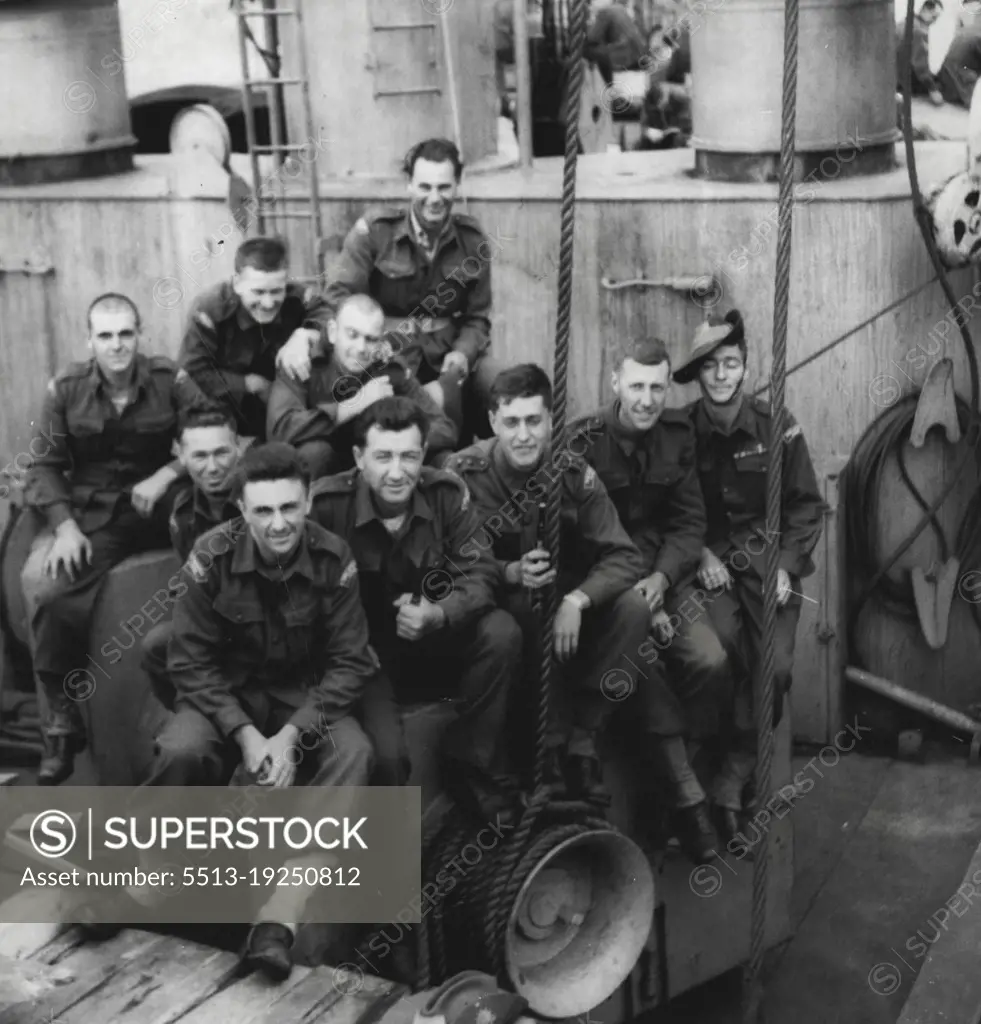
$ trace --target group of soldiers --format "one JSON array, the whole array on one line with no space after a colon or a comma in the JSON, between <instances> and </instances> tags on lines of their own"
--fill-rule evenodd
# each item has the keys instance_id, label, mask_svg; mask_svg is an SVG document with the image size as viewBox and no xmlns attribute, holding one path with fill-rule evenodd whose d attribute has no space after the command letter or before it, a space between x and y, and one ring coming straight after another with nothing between
<instances>
[{"instance_id":1,"label":"group of soldiers","mask_svg":"<svg viewBox=\"0 0 981 1024\"><path fill-rule=\"evenodd\" d=\"M677 367L659 339L630 341L615 356L609 403L552 442L552 388L547 374L533 363L501 368L490 355L491 249L477 221L452 209L463 167L453 143L430 138L407 156L408 206L369 211L354 224L323 293L289 283L286 248L276 239L251 238L237 250L234 277L196 300L177 361L140 352L140 312L123 294L102 294L87 311L91 359L68 366L48 386L24 498L54 532L31 625L36 679L43 695L46 753L38 782L54 786L68 778L86 737L67 682L104 638L91 636L93 606L108 571L132 554L173 545L184 566L169 582L173 614L143 639L143 661L160 701L174 712L158 736L149 786L221 785L241 766L261 785L404 785L410 772L397 706L449 698L456 715L437 752L443 784L451 798L484 816L518 807L540 651L536 593L555 586L560 597L551 640L557 665L556 708L548 733L547 781L568 798L605 804L601 757L610 721L620 709L637 733L642 825L670 810L670 830L692 861L706 864L739 830L756 751L751 685L761 657L764 562L769 544L779 545L776 677L781 697L790 686L801 577L808 575L825 511L801 428L788 418L784 440L781 527L774 537L764 530L770 412L746 391L747 341L738 311L702 323ZM288 974L295 927L265 916L250 934L245 957L275 977ZM692 767L688 740L722 736L717 774L706 793ZM542 541L546 498L556 477L561 495L561 555L556 562ZM699 381L701 398L685 410L665 407L672 382Z\"/></svg>"}]
</instances>

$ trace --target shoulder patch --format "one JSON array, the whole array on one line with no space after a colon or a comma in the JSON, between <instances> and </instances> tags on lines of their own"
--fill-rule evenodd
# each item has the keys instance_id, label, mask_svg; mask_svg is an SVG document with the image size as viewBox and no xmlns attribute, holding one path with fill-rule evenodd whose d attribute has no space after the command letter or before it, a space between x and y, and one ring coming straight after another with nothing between
<instances>
[{"instance_id":1,"label":"shoulder patch","mask_svg":"<svg viewBox=\"0 0 981 1024\"><path fill-rule=\"evenodd\" d=\"M363 236L368 234L370 229L366 218L363 216L356 221L351 230L351 234L357 236Z\"/></svg>"},{"instance_id":2,"label":"shoulder patch","mask_svg":"<svg viewBox=\"0 0 981 1024\"><path fill-rule=\"evenodd\" d=\"M358 574L357 562L352 558L350 562L344 568L339 579L339 586L346 588L350 586L351 582L357 578Z\"/></svg>"},{"instance_id":3,"label":"shoulder patch","mask_svg":"<svg viewBox=\"0 0 981 1024\"><path fill-rule=\"evenodd\" d=\"M213 320L206 312L198 311L193 316L194 321L200 326L209 331L215 332L216 326Z\"/></svg>"},{"instance_id":4,"label":"shoulder patch","mask_svg":"<svg viewBox=\"0 0 981 1024\"><path fill-rule=\"evenodd\" d=\"M444 471L451 472L455 475L476 472L484 472L489 468L490 462L484 455L477 451L465 450L454 455L443 467Z\"/></svg>"},{"instance_id":5,"label":"shoulder patch","mask_svg":"<svg viewBox=\"0 0 981 1024\"><path fill-rule=\"evenodd\" d=\"M768 403L758 398L752 398L752 408L758 413L767 417L770 417L770 407Z\"/></svg>"},{"instance_id":6,"label":"shoulder patch","mask_svg":"<svg viewBox=\"0 0 981 1024\"><path fill-rule=\"evenodd\" d=\"M199 584L203 583L207 579L209 567L205 565L197 551L192 551L187 560L184 567L194 581Z\"/></svg>"},{"instance_id":7,"label":"shoulder patch","mask_svg":"<svg viewBox=\"0 0 981 1024\"><path fill-rule=\"evenodd\" d=\"M596 471L591 466L587 466L584 473L583 480L583 489L588 492L594 491L596 489L598 477Z\"/></svg>"},{"instance_id":8,"label":"shoulder patch","mask_svg":"<svg viewBox=\"0 0 981 1024\"><path fill-rule=\"evenodd\" d=\"M460 475L453 469L443 466L439 472L443 478L453 481L459 488L462 493L462 510L466 510L470 507L471 497L469 490L466 483Z\"/></svg>"},{"instance_id":9,"label":"shoulder patch","mask_svg":"<svg viewBox=\"0 0 981 1024\"><path fill-rule=\"evenodd\" d=\"M791 441L796 437L802 435L802 429L800 424L795 424L787 429L784 433L783 437L785 442Z\"/></svg>"}]
</instances>

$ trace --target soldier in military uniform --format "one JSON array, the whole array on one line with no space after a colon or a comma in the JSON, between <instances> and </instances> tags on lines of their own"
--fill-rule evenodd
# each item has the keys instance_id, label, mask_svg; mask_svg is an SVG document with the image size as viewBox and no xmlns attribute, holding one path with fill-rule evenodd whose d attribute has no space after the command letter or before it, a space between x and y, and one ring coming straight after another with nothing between
<instances>
[{"instance_id":1,"label":"soldier in military uniform","mask_svg":"<svg viewBox=\"0 0 981 1024\"><path fill-rule=\"evenodd\" d=\"M644 559L646 576L637 585L658 621L655 637L659 654L647 670L648 682L640 689L645 713L644 732L654 740L648 749L657 772L667 783L670 806L675 809L682 846L694 861L707 864L717 853L717 840L705 794L689 763L684 737L692 727L715 733L714 711L731 684L726 652L700 605L693 583L705 538L706 515L695 463L695 431L685 411L664 408L670 385L670 360L663 341L652 339L627 345L620 353L611 377L615 399L597 414L586 417L573 426L573 436L581 435L587 447L585 455L606 487L622 522Z\"/></svg>"},{"instance_id":2,"label":"soldier in military uniform","mask_svg":"<svg viewBox=\"0 0 981 1024\"><path fill-rule=\"evenodd\" d=\"M74 363L49 383L31 452L40 452L26 476L25 503L42 514L56 536L44 562L45 581L31 625L35 675L47 707L44 726L47 751L39 770L38 784L54 786L72 774L75 753L84 745L84 731L74 703L92 688L86 660L92 611L107 571L134 553L168 546L169 490L182 473L180 462L170 460L180 414L206 400L194 382L171 359L139 353L140 315L133 302L125 296L109 293L95 299L88 310L90 360Z\"/></svg>"},{"instance_id":3,"label":"soldier in military uniform","mask_svg":"<svg viewBox=\"0 0 981 1024\"><path fill-rule=\"evenodd\" d=\"M751 679L762 667L763 587L767 546L779 544L775 665L775 719L779 721L784 696L791 686L795 637L801 608L800 579L814 572L811 554L819 539L826 506L820 494L808 448L798 423L786 412L783 452L781 525L777 537L766 535L766 491L771 423L768 405L744 393L747 348L742 317L735 309L722 318L713 316L695 332L687 358L673 375L678 384L698 380L703 396L687 408L696 433L698 473L706 505L708 527L697 579L710 592L707 612L743 677L737 683L731 737L727 755L711 794L723 836L730 838L738 833L743 791L755 767L756 744Z\"/></svg>"},{"instance_id":4,"label":"soldier in military uniform","mask_svg":"<svg viewBox=\"0 0 981 1024\"><path fill-rule=\"evenodd\" d=\"M426 460L430 462L455 449L459 430L414 376L402 356L393 356L389 344L382 339L384 318L382 308L370 296L357 294L343 300L328 328L329 345L313 357L309 380L301 383L281 368L271 393L268 410L268 437L292 444L304 456L314 479L354 467L351 425L356 416L376 400L393 394L408 397L417 403L431 420Z\"/></svg>"},{"instance_id":5,"label":"soldier in military uniform","mask_svg":"<svg viewBox=\"0 0 981 1024\"><path fill-rule=\"evenodd\" d=\"M565 767L566 783L574 794L605 801L596 742L620 696L636 690L642 650L651 624L647 602L634 587L644 575L640 554L622 526L604 485L573 443L549 463L545 460L551 434L552 389L548 377L540 367L527 363L501 372L491 391L493 439L482 441L450 458L447 466L464 478L483 522L461 554L461 567L468 572L470 562L491 553L500 567L507 606L521 623L529 653L535 646L538 626L531 609L532 592L557 582L562 598L555 621L553 643L556 656L565 667L566 684L576 694L571 702L572 724ZM538 544L537 536L550 476L559 474L562 479L561 565L553 565L549 553ZM557 720L550 735L550 773L557 774L562 735Z\"/></svg>"},{"instance_id":6,"label":"soldier in military uniform","mask_svg":"<svg viewBox=\"0 0 981 1024\"><path fill-rule=\"evenodd\" d=\"M428 423L420 408L407 398L393 396L376 401L355 421L353 432L357 469L316 481L312 518L350 543L357 560L372 643L401 703L414 703L451 698L459 700L457 719L445 737L441 764L445 788L461 803L475 801L484 814L508 809L516 787L508 764L505 724L508 695L520 658L520 631L512 616L495 607L496 564L485 552L465 561L461 551L479 530L479 522L465 486L457 476L424 465Z\"/></svg>"},{"instance_id":7,"label":"soldier in military uniform","mask_svg":"<svg viewBox=\"0 0 981 1024\"><path fill-rule=\"evenodd\" d=\"M240 511L231 494L232 479L241 455L241 445L232 416L222 408L204 408L190 412L180 423L179 459L190 479L177 488L173 498L169 524L171 545L182 563L186 562L197 539L217 525L240 517ZM172 631L172 622L160 622L149 631L142 641L143 666L152 682L154 691L165 707L172 709L175 693L167 671L167 647Z\"/></svg>"},{"instance_id":8,"label":"soldier in military uniform","mask_svg":"<svg viewBox=\"0 0 981 1024\"><path fill-rule=\"evenodd\" d=\"M473 217L451 211L464 167L456 145L444 139L430 139L416 145L406 157L404 169L409 178L409 208L386 207L367 211L350 230L324 295L334 311L347 295L369 293L384 309L389 341L420 381L461 428L463 437L487 435L486 409L489 388L500 367L490 356L491 262L498 251ZM284 364L302 380L309 371L309 350L297 341L284 355Z\"/></svg>"},{"instance_id":9,"label":"soldier in military uniform","mask_svg":"<svg viewBox=\"0 0 981 1024\"><path fill-rule=\"evenodd\" d=\"M248 450L241 459L235 487L242 518L215 527L196 540L184 570L186 590L175 605L167 668L176 689L176 713L157 739L158 752L146 786L176 787L227 784L238 762L265 786L367 786L373 761L372 747L354 714L366 685L377 671L359 591L357 566L348 544L310 520L310 477L299 455L287 445L272 443ZM308 893L287 888L273 896L260 913L244 950L245 962L280 980L289 974L297 918ZM149 909L167 896L162 890L130 890L129 895Z\"/></svg>"},{"instance_id":10,"label":"soldier in military uniform","mask_svg":"<svg viewBox=\"0 0 981 1024\"><path fill-rule=\"evenodd\" d=\"M306 288L288 281L288 255L284 242L271 238L250 238L236 252L234 277L198 295L190 314L178 360L208 396L228 409L235 417L240 435L262 439L265 435L268 396L276 373L277 358L284 345L293 338L307 347L325 337L330 314L322 296L313 287Z\"/></svg>"}]
</instances>

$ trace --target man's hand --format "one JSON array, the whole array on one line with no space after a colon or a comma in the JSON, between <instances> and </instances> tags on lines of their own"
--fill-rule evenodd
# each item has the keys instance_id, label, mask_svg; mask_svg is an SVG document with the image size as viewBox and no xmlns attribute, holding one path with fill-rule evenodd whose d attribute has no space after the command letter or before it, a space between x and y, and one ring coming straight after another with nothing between
<instances>
[{"instance_id":1,"label":"man's hand","mask_svg":"<svg viewBox=\"0 0 981 1024\"><path fill-rule=\"evenodd\" d=\"M733 579L728 569L715 554L707 548L703 550L700 566L697 573L697 577L702 586L709 590L727 590L733 585Z\"/></svg>"},{"instance_id":2,"label":"man's hand","mask_svg":"<svg viewBox=\"0 0 981 1024\"><path fill-rule=\"evenodd\" d=\"M310 377L313 352L320 339L319 331L307 328L297 328L276 355L276 367L283 370L288 376L300 382L306 382Z\"/></svg>"},{"instance_id":3,"label":"man's hand","mask_svg":"<svg viewBox=\"0 0 981 1024\"><path fill-rule=\"evenodd\" d=\"M550 568L550 555L544 548L538 548L524 554L519 561L510 563L507 567L506 574L508 581L514 585L519 585L530 590L538 590L553 583L557 576L557 570Z\"/></svg>"},{"instance_id":4,"label":"man's hand","mask_svg":"<svg viewBox=\"0 0 981 1024\"><path fill-rule=\"evenodd\" d=\"M244 768L253 776L257 776L260 772L265 755L266 739L263 735L255 726L250 724L242 727L235 732L233 737L241 750Z\"/></svg>"},{"instance_id":5,"label":"man's hand","mask_svg":"<svg viewBox=\"0 0 981 1024\"><path fill-rule=\"evenodd\" d=\"M573 601L562 600L556 614L553 633L554 652L561 663L567 661L577 653L582 621L582 611Z\"/></svg>"},{"instance_id":6,"label":"man's hand","mask_svg":"<svg viewBox=\"0 0 981 1024\"><path fill-rule=\"evenodd\" d=\"M666 645L675 637L675 630L667 613L662 609L654 613L652 620L652 630L659 643Z\"/></svg>"},{"instance_id":7,"label":"man's hand","mask_svg":"<svg viewBox=\"0 0 981 1024\"><path fill-rule=\"evenodd\" d=\"M56 529L55 539L44 560L42 571L47 576L55 578L62 567L70 580L75 581L77 573L81 573L86 562L92 559L92 546L90 541L82 532L75 520L67 520Z\"/></svg>"},{"instance_id":8,"label":"man's hand","mask_svg":"<svg viewBox=\"0 0 981 1024\"><path fill-rule=\"evenodd\" d=\"M635 584L635 588L647 602L652 615L663 607L665 595L668 589L668 581L664 573L655 572Z\"/></svg>"},{"instance_id":9,"label":"man's hand","mask_svg":"<svg viewBox=\"0 0 981 1024\"><path fill-rule=\"evenodd\" d=\"M148 518L158 502L177 478L173 470L165 466L151 476L133 486L131 493L131 503L136 512L144 518Z\"/></svg>"},{"instance_id":10,"label":"man's hand","mask_svg":"<svg viewBox=\"0 0 981 1024\"><path fill-rule=\"evenodd\" d=\"M467 358L463 353L456 351L450 351L444 358L441 368L441 374L455 372L460 376L461 380L466 378L469 373L469 362Z\"/></svg>"},{"instance_id":11,"label":"man's hand","mask_svg":"<svg viewBox=\"0 0 981 1024\"><path fill-rule=\"evenodd\" d=\"M778 607L783 607L789 599L792 593L790 576L788 572L782 568L778 569L777 580L777 603Z\"/></svg>"},{"instance_id":12,"label":"man's hand","mask_svg":"<svg viewBox=\"0 0 981 1024\"><path fill-rule=\"evenodd\" d=\"M424 597L419 597L417 601L414 595L404 592L393 603L398 610L396 622L396 633L399 638L410 641L415 641L442 627L445 622L445 613L440 606Z\"/></svg>"},{"instance_id":13,"label":"man's hand","mask_svg":"<svg viewBox=\"0 0 981 1024\"><path fill-rule=\"evenodd\" d=\"M939 90L934 90L929 93L929 99L934 106L942 106L945 102L943 95Z\"/></svg>"},{"instance_id":14,"label":"man's hand","mask_svg":"<svg viewBox=\"0 0 981 1024\"><path fill-rule=\"evenodd\" d=\"M393 397L394 391L389 376L371 377L365 384L357 397L362 408L366 408L382 398Z\"/></svg>"},{"instance_id":15,"label":"man's hand","mask_svg":"<svg viewBox=\"0 0 981 1024\"><path fill-rule=\"evenodd\" d=\"M301 758L295 752L299 738L299 731L295 725L288 724L264 743L264 757L269 760L270 766L260 781L262 785L274 788L289 788L295 780L298 765Z\"/></svg>"},{"instance_id":16,"label":"man's hand","mask_svg":"<svg viewBox=\"0 0 981 1024\"><path fill-rule=\"evenodd\" d=\"M255 374L246 374L244 381L246 391L250 394L258 395L264 402L268 399L268 395L271 388L271 382L261 375Z\"/></svg>"}]
</instances>

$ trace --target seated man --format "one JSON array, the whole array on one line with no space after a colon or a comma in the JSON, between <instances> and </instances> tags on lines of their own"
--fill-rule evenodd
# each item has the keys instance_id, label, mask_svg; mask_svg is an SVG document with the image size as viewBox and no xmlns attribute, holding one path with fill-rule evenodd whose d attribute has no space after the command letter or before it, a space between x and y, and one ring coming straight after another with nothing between
<instances>
[{"instance_id":1,"label":"seated man","mask_svg":"<svg viewBox=\"0 0 981 1024\"><path fill-rule=\"evenodd\" d=\"M592 0L591 6L592 20L584 46L584 58L597 65L607 84L613 81L613 72L637 68L646 52L645 40L624 0Z\"/></svg>"},{"instance_id":2,"label":"seated man","mask_svg":"<svg viewBox=\"0 0 981 1024\"><path fill-rule=\"evenodd\" d=\"M178 360L209 398L225 407L235 418L238 431L244 436L264 439L268 397L275 375L278 355L284 344L295 337L306 347L325 336L329 312L323 298L314 290L288 281L288 253L283 241L271 238L253 238L242 243L235 256L235 272L231 281L222 282L198 296L191 311Z\"/></svg>"},{"instance_id":3,"label":"seated man","mask_svg":"<svg viewBox=\"0 0 981 1024\"><path fill-rule=\"evenodd\" d=\"M685 361L673 374L679 384L697 379L703 396L686 409L695 428L698 471L706 507L708 527L698 573L699 582L710 592L707 610L715 628L741 672L736 689L731 736L726 757L711 792L726 841L738 833L744 793L755 767L757 744L752 681L762 667L764 580L768 544L779 544L774 678L774 723L780 722L784 696L791 687L796 630L801 608L800 579L815 571L811 555L820 537L826 505L821 496L805 438L790 414L785 412L780 530L776 538L767 535L766 500L770 429L770 407L745 393L747 344L740 311L732 310L724 317L711 317L694 335Z\"/></svg>"},{"instance_id":4,"label":"seated man","mask_svg":"<svg viewBox=\"0 0 981 1024\"><path fill-rule=\"evenodd\" d=\"M911 82L913 95L928 95L934 105L942 105L944 101L939 82L931 72L929 62L929 28L941 15L944 9L941 0L923 0L914 18L911 57ZM902 63L905 39L905 19L896 25L897 90L901 92L905 82L905 69Z\"/></svg>"},{"instance_id":5,"label":"seated man","mask_svg":"<svg viewBox=\"0 0 981 1024\"><path fill-rule=\"evenodd\" d=\"M577 795L605 802L595 741L615 706L603 691L612 678L636 691L638 671L636 660L651 627L647 602L634 587L644 575L640 553L627 535L602 482L590 466L568 450L558 452L551 466L545 462L551 434L551 383L541 368L527 363L501 372L493 384L491 424L496 437L466 449L451 458L447 467L462 476L472 495L482 524L463 554L463 568L489 550L500 564L508 607L521 624L529 651L533 649L537 625L531 609L531 593L555 582L563 596L555 619L553 643L557 659L566 666L567 683L577 691L572 702L573 727L568 747L568 787ZM563 491L561 561L556 567L537 539L548 478L561 472ZM561 738L554 722L550 742L550 771L557 772Z\"/></svg>"},{"instance_id":6,"label":"seated man","mask_svg":"<svg viewBox=\"0 0 981 1024\"><path fill-rule=\"evenodd\" d=\"M457 428L412 373L402 356L393 356L390 346L382 338L385 315L376 301L369 296L358 294L344 298L328 327L329 345L314 356L308 381L296 381L281 368L270 395L268 411L268 438L290 443L303 455L314 479L354 467L350 427L355 417L374 401L395 394L414 400L430 419L427 459L431 461L454 449L458 436Z\"/></svg>"},{"instance_id":7,"label":"seated man","mask_svg":"<svg viewBox=\"0 0 981 1024\"><path fill-rule=\"evenodd\" d=\"M412 372L461 428L461 437L487 433L486 404L489 388L499 368L490 355L491 263L497 251L472 216L452 212L464 165L456 146L446 139L428 139L412 148L405 161L410 201L409 208L385 207L364 213L348 234L324 296L334 311L349 294L368 293L383 307L389 340L396 355L403 356ZM283 354L283 364L294 375L304 380L309 371L310 348L298 340Z\"/></svg>"},{"instance_id":8,"label":"seated man","mask_svg":"<svg viewBox=\"0 0 981 1024\"><path fill-rule=\"evenodd\" d=\"M445 738L442 762L445 789L465 806L475 798L482 814L506 810L516 788L508 770L505 724L508 695L520 659L520 632L511 615L495 607L496 564L479 551L461 570L462 550L479 531L479 522L466 489L457 476L424 466L428 425L423 413L410 399L389 396L374 403L354 422L353 433L357 468L316 482L312 518L349 542L357 560L372 644L402 704L454 698L460 701L459 715Z\"/></svg>"},{"instance_id":9,"label":"seated man","mask_svg":"<svg viewBox=\"0 0 981 1024\"><path fill-rule=\"evenodd\" d=\"M367 683L377 672L359 592L357 567L346 543L309 520L309 476L298 454L287 445L272 443L246 451L236 473L235 492L242 518L215 527L196 541L185 567L188 589L176 604L167 666L176 690L176 713L157 739L158 750L147 787L217 786L228 783L239 762L265 786L366 786L372 767L372 747L353 714ZM296 923L308 890L284 887L271 896L245 944L244 962L280 980L289 975ZM165 888L128 889L126 897L150 909L168 897ZM155 803L148 793L142 804Z\"/></svg>"},{"instance_id":10,"label":"seated man","mask_svg":"<svg viewBox=\"0 0 981 1024\"><path fill-rule=\"evenodd\" d=\"M217 525L239 517L241 511L231 497L232 478L239 461L241 449L233 418L223 409L202 408L190 412L180 423L179 458L190 480L177 489L173 498L169 526L172 547L182 562L186 562L197 539ZM154 692L166 708L173 709L175 693L167 672L167 650L173 622L161 622L154 626L142 640L143 666L153 685Z\"/></svg>"},{"instance_id":11,"label":"seated man","mask_svg":"<svg viewBox=\"0 0 981 1024\"><path fill-rule=\"evenodd\" d=\"M50 709L43 726L47 750L38 774L38 785L57 785L72 773L75 755L84 745L85 734L72 693L73 682L86 667L92 612L107 571L133 554L168 546L169 501L163 496L182 473L180 463L170 459L180 414L206 400L187 373L168 358L139 353L140 315L133 302L125 296L109 293L95 299L88 310L90 360L73 363L50 382L38 422L42 431L29 450L43 452L27 473L24 502L43 514L56 537L43 566L47 578L31 623L35 676Z\"/></svg>"},{"instance_id":12,"label":"seated man","mask_svg":"<svg viewBox=\"0 0 981 1024\"><path fill-rule=\"evenodd\" d=\"M695 433L685 411L664 409L670 385L670 361L664 342L656 339L626 345L619 354L611 380L616 398L601 411L574 424L572 436L581 435L586 457L606 487L623 524L644 558L646 576L636 587L647 598L652 616L667 610L671 618L660 617L659 658L647 671L659 684L644 687L645 732L650 736L655 769L669 784L668 798L678 820L681 845L692 860L705 864L716 855L717 844L705 794L689 764L684 739L691 726L704 724L712 732L718 703L730 686L727 655L698 601L693 583L705 538L706 516L695 463Z\"/></svg>"}]
</instances>

